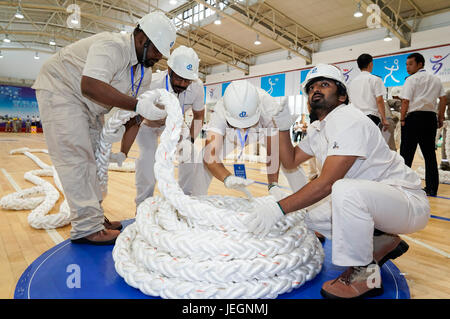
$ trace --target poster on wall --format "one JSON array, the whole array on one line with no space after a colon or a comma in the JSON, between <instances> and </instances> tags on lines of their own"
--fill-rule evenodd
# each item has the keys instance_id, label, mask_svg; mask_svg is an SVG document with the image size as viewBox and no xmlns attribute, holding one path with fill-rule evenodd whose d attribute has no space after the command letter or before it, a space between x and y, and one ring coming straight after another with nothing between
<instances>
[{"instance_id":1,"label":"poster on wall","mask_svg":"<svg viewBox=\"0 0 450 319\"><path fill-rule=\"evenodd\" d=\"M285 96L285 84L286 86L285 79L286 75L283 73L279 74L278 74L262 77L261 78L261 88L267 92L270 96L276 97Z\"/></svg>"},{"instance_id":2,"label":"poster on wall","mask_svg":"<svg viewBox=\"0 0 450 319\"><path fill-rule=\"evenodd\" d=\"M23 129L25 127L25 123L29 118L30 122L34 118L40 117L35 92L35 90L27 87L10 86L6 85L0 85L0 130L4 131L7 122L14 118L21 120Z\"/></svg>"}]
</instances>

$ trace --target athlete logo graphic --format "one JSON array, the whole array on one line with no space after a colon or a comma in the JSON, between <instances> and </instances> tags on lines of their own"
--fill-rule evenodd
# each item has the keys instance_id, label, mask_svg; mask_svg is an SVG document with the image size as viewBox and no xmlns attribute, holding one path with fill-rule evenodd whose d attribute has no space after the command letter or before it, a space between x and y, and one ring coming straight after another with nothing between
<instances>
[{"instance_id":1,"label":"athlete logo graphic","mask_svg":"<svg viewBox=\"0 0 450 319\"><path fill-rule=\"evenodd\" d=\"M353 69L353 68L349 69L343 69L343 73L345 80L345 82L348 82L350 75L350 74Z\"/></svg>"},{"instance_id":2,"label":"athlete logo graphic","mask_svg":"<svg viewBox=\"0 0 450 319\"><path fill-rule=\"evenodd\" d=\"M395 59L394 61L394 65L393 65L389 68L385 66L384 67L385 69L390 71L390 73L386 75L384 79L384 83L386 84L386 81L388 77L391 77L394 82L399 83L400 81L396 79L393 75L393 71L394 72L399 70L398 62L398 59Z\"/></svg>"},{"instance_id":3,"label":"athlete logo graphic","mask_svg":"<svg viewBox=\"0 0 450 319\"><path fill-rule=\"evenodd\" d=\"M442 61L447 58L450 54L450 53L443 57L440 55L436 55L432 58L430 58L430 61L433 65L432 69L434 72L433 74L435 75L436 74L440 71L443 65Z\"/></svg>"},{"instance_id":4,"label":"athlete logo graphic","mask_svg":"<svg viewBox=\"0 0 450 319\"><path fill-rule=\"evenodd\" d=\"M270 87L267 91L268 94L271 95L272 95L273 91L274 91L274 87L276 84L277 81L278 83L278 78L275 78L275 82L272 81L272 78L269 78L268 82L270 86Z\"/></svg>"}]
</instances>

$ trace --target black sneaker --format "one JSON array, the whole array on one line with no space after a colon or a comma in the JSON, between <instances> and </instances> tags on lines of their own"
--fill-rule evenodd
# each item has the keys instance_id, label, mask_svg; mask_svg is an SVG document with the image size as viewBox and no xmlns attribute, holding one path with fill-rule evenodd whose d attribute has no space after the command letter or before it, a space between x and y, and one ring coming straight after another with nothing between
<instances>
[{"instance_id":1,"label":"black sneaker","mask_svg":"<svg viewBox=\"0 0 450 319\"><path fill-rule=\"evenodd\" d=\"M435 197L437 195L437 191L430 190L425 187L425 188L422 189L426 192L427 197L428 196L432 196Z\"/></svg>"}]
</instances>

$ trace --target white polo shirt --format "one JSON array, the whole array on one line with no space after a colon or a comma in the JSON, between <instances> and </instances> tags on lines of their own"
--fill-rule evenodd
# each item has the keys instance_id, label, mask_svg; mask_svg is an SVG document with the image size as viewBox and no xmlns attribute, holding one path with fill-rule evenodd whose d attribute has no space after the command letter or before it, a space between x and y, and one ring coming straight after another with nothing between
<instances>
[{"instance_id":1,"label":"white polo shirt","mask_svg":"<svg viewBox=\"0 0 450 319\"><path fill-rule=\"evenodd\" d=\"M171 86L169 74L167 70L154 74L152 81L150 85L150 90L159 89L165 89L174 94L178 97L183 114L192 107L192 111L200 111L204 110L204 90L203 83L199 80L193 81L184 91L179 94L176 94Z\"/></svg>"},{"instance_id":2,"label":"white polo shirt","mask_svg":"<svg viewBox=\"0 0 450 319\"><path fill-rule=\"evenodd\" d=\"M409 106L407 114L416 111L427 111L438 112L438 106L437 99L446 95L440 79L436 76L429 73L424 69L420 69L420 70L407 78L401 91L400 98L409 100Z\"/></svg>"},{"instance_id":3,"label":"white polo shirt","mask_svg":"<svg viewBox=\"0 0 450 319\"><path fill-rule=\"evenodd\" d=\"M239 140L239 129L235 128L228 124L225 115L225 111L223 103L223 97L215 104L214 112L211 116L210 120L207 124L206 131L210 131L226 137L228 141L233 142L237 144ZM272 117L267 116L263 111L261 114L259 121L253 126L249 130L245 145L246 145L250 142L258 140L262 143L265 136L269 136L274 133L272 129L276 127ZM269 101L265 95L267 93L262 90L257 90L260 97L260 101ZM241 138L244 138L241 133ZM263 107L260 103L261 109ZM262 99L263 95L265 99Z\"/></svg>"},{"instance_id":4,"label":"white polo shirt","mask_svg":"<svg viewBox=\"0 0 450 319\"><path fill-rule=\"evenodd\" d=\"M342 104L329 113L322 121L315 121L308 127L306 137L300 141L298 147L308 154L314 157L323 165L328 156L338 155L358 157L344 178L370 180L417 190L421 190L421 181L419 177L412 169L405 165L402 157L396 152L390 150L377 126L373 125L372 121L354 106Z\"/></svg>"},{"instance_id":5,"label":"white polo shirt","mask_svg":"<svg viewBox=\"0 0 450 319\"><path fill-rule=\"evenodd\" d=\"M348 92L350 101L354 106L362 111L366 115L374 115L380 117L376 101L376 97L383 96L386 92L386 90L382 79L366 71L363 71L355 77L351 82L348 88Z\"/></svg>"},{"instance_id":6,"label":"white polo shirt","mask_svg":"<svg viewBox=\"0 0 450 319\"><path fill-rule=\"evenodd\" d=\"M103 32L87 38L82 39L63 48L44 63L32 88L51 91L84 103L93 114L105 114L110 110L110 106L102 106L83 96L81 92L81 77L85 75L109 84L122 93L132 95L131 72L132 66L138 64L133 34L126 34ZM152 76L152 70L144 68L144 74L138 95L148 90ZM134 73L134 87L137 87L141 78L141 68L139 64Z\"/></svg>"}]
</instances>

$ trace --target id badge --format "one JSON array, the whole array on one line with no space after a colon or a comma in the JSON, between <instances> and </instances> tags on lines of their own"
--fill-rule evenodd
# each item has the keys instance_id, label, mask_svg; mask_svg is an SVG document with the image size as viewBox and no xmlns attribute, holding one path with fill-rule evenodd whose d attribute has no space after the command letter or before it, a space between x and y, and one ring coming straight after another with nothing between
<instances>
[{"instance_id":1,"label":"id badge","mask_svg":"<svg viewBox=\"0 0 450 319\"><path fill-rule=\"evenodd\" d=\"M238 177L240 177L246 179L246 173L245 164L233 164L234 168L234 175Z\"/></svg>"}]
</instances>

